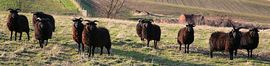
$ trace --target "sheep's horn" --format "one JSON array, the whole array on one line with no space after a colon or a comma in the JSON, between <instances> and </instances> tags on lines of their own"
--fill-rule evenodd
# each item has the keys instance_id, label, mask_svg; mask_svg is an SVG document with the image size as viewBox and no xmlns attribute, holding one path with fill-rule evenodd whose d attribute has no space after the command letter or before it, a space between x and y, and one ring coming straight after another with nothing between
<instances>
[{"instance_id":1,"label":"sheep's horn","mask_svg":"<svg viewBox=\"0 0 270 66\"><path fill-rule=\"evenodd\" d=\"M8 8L7 10L14 10L12 8Z\"/></svg>"},{"instance_id":2,"label":"sheep's horn","mask_svg":"<svg viewBox=\"0 0 270 66\"><path fill-rule=\"evenodd\" d=\"M138 22L140 22L144 19L139 19Z\"/></svg>"},{"instance_id":3,"label":"sheep's horn","mask_svg":"<svg viewBox=\"0 0 270 66\"><path fill-rule=\"evenodd\" d=\"M235 31L235 26L231 23L233 22L229 22L233 28Z\"/></svg>"},{"instance_id":4,"label":"sheep's horn","mask_svg":"<svg viewBox=\"0 0 270 66\"><path fill-rule=\"evenodd\" d=\"M16 11L21 11L21 9L16 9Z\"/></svg>"},{"instance_id":5,"label":"sheep's horn","mask_svg":"<svg viewBox=\"0 0 270 66\"><path fill-rule=\"evenodd\" d=\"M245 27L238 27L237 30L239 30Z\"/></svg>"},{"instance_id":6,"label":"sheep's horn","mask_svg":"<svg viewBox=\"0 0 270 66\"><path fill-rule=\"evenodd\" d=\"M92 22L100 22L96 20L95 20Z\"/></svg>"},{"instance_id":7,"label":"sheep's horn","mask_svg":"<svg viewBox=\"0 0 270 66\"><path fill-rule=\"evenodd\" d=\"M81 16L79 19L83 21L84 20Z\"/></svg>"}]
</instances>

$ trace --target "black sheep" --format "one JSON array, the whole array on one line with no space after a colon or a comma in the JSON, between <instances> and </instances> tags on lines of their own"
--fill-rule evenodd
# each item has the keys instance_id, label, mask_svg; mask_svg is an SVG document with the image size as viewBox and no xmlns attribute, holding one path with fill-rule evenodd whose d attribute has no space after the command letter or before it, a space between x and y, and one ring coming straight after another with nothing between
<instances>
[{"instance_id":1,"label":"black sheep","mask_svg":"<svg viewBox=\"0 0 270 66\"><path fill-rule=\"evenodd\" d=\"M179 30L177 40L178 44L180 45L179 50L181 50L181 45L184 44L185 46L185 53L189 53L189 46L194 40L194 32L193 27L196 27L192 24L187 24L189 25L185 25L187 26Z\"/></svg>"},{"instance_id":2,"label":"black sheep","mask_svg":"<svg viewBox=\"0 0 270 66\"><path fill-rule=\"evenodd\" d=\"M99 27L95 26L98 24L94 23L99 21L94 20L96 21L85 20L88 22L85 26L82 34L82 38L83 44L87 45L89 48L88 47L89 56L91 56L91 53L93 57L94 55L94 51L96 47L100 47L101 48L101 52L100 55L102 55L103 48L104 46L107 50L108 54L110 54L111 45L111 41L110 37L109 30L103 27Z\"/></svg>"},{"instance_id":3,"label":"black sheep","mask_svg":"<svg viewBox=\"0 0 270 66\"><path fill-rule=\"evenodd\" d=\"M75 18L72 20L74 23L72 28L73 34L73 39L78 45L78 50L80 53L81 49L81 45L82 47L82 51L84 51L84 45L82 43L82 34L84 27L83 22L82 24L83 18Z\"/></svg>"},{"instance_id":4,"label":"black sheep","mask_svg":"<svg viewBox=\"0 0 270 66\"><path fill-rule=\"evenodd\" d=\"M44 44L46 46L48 43L48 39L51 39L52 37L52 33L53 31L52 26L50 22L50 19L46 18L38 18L37 17L36 22L34 25L35 29L34 27L35 34L35 38L38 40L39 40L40 47L43 48Z\"/></svg>"},{"instance_id":5,"label":"black sheep","mask_svg":"<svg viewBox=\"0 0 270 66\"><path fill-rule=\"evenodd\" d=\"M30 30L29 27L28 21L27 17L23 15L19 15L18 12L22 10L18 9L15 9L15 10L10 8L8 9L10 13L8 16L7 22L7 26L9 30L10 31L11 31L10 41L11 39L12 41L12 35L14 30L15 32L15 40L17 40L17 32L21 33L20 34L20 36L19 40L21 40L22 34L22 32L26 32L28 37L28 40L30 40L29 31Z\"/></svg>"},{"instance_id":6,"label":"black sheep","mask_svg":"<svg viewBox=\"0 0 270 66\"><path fill-rule=\"evenodd\" d=\"M36 22L37 18L48 18L50 20L47 20L51 23L52 27L54 33L55 29L55 20L53 16L48 14L46 14L42 12L32 12L33 14L32 21L33 19L33 26L37 21Z\"/></svg>"},{"instance_id":7,"label":"black sheep","mask_svg":"<svg viewBox=\"0 0 270 66\"><path fill-rule=\"evenodd\" d=\"M240 44L239 49L246 49L248 53L248 57L252 57L252 53L253 49L257 48L259 43L259 33L258 35L259 30L257 28L253 28L251 29L247 32L242 32L242 35ZM237 51L235 51L235 56L237 53Z\"/></svg>"},{"instance_id":8,"label":"black sheep","mask_svg":"<svg viewBox=\"0 0 270 66\"><path fill-rule=\"evenodd\" d=\"M157 49L157 42L160 41L161 31L160 27L158 25L152 24L153 20L151 19L144 19L142 23L142 33L141 31L142 35L142 39L141 37L142 40L146 39L147 41L147 47L149 47L149 42L152 40L154 40L154 48Z\"/></svg>"},{"instance_id":9,"label":"black sheep","mask_svg":"<svg viewBox=\"0 0 270 66\"><path fill-rule=\"evenodd\" d=\"M240 28L237 28L233 27L232 31L228 32L230 33L220 32L216 32L212 33L210 39L209 38L210 50L210 55L211 59L213 56L213 52L216 51L229 51L230 56L230 60L233 60L233 53L234 49L236 52L240 44L241 36Z\"/></svg>"}]
</instances>

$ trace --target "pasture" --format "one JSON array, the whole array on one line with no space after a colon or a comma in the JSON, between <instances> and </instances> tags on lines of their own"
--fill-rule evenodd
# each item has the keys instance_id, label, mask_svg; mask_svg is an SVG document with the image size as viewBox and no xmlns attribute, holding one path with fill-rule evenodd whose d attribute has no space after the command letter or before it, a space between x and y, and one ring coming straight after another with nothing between
<instances>
[{"instance_id":1,"label":"pasture","mask_svg":"<svg viewBox=\"0 0 270 66\"><path fill-rule=\"evenodd\" d=\"M150 43L150 47L146 47L145 42L141 42L139 38L136 33L135 27L137 23L136 21L123 20L100 18L91 18L91 20L99 20L98 26L103 26L109 29L112 41L112 55L108 56L105 51L104 55L99 55L99 52L96 53L95 57L88 57L87 53L79 54L77 52L77 44L73 41L72 36L72 16L54 15L56 22L56 32L53 33L53 37L49 40L49 44L45 48L41 49L38 43L34 38L32 22L32 15L28 13L21 13L27 16L30 23L30 29L31 37L30 42L26 40L25 32L23 35L23 39L20 41L9 41L9 32L6 25L7 12L0 12L0 61L0 65L126 65L130 66L133 65L150 65L148 66L157 65L165 66L192 65L200 65L207 66L211 65L226 66L230 65L251 66L256 65L254 66L269 65L270 63L270 40L270 30L262 30L259 32L260 36L260 42L258 48L254 50L254 58L247 58L246 50L240 50L238 56L233 60L229 60L229 56L228 53L219 52L215 52L213 58L210 58L208 53L209 49L208 41L210 36L212 32L218 31L222 31L229 32L232 28L201 26L197 25L194 29L195 33L195 39L193 43L190 47L190 53L188 54L178 50L179 45L176 42L177 33L179 29L185 26L180 24L172 24L158 23L161 27L161 40L158 44L159 49L153 49L153 42ZM246 31L245 29L240 31Z\"/></svg>"}]
</instances>

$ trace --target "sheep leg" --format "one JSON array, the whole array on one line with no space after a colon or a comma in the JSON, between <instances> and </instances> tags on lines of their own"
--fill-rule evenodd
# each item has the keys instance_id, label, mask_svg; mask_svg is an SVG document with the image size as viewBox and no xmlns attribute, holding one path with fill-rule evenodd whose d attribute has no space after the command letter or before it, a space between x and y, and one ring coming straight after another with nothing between
<instances>
[{"instance_id":1,"label":"sheep leg","mask_svg":"<svg viewBox=\"0 0 270 66\"><path fill-rule=\"evenodd\" d=\"M229 52L230 56L230 60L233 60L233 50L230 50Z\"/></svg>"},{"instance_id":2,"label":"sheep leg","mask_svg":"<svg viewBox=\"0 0 270 66\"><path fill-rule=\"evenodd\" d=\"M84 52L85 45L82 43L81 42L82 48L82 52ZM89 51L90 51L90 50L89 49Z\"/></svg>"},{"instance_id":3,"label":"sheep leg","mask_svg":"<svg viewBox=\"0 0 270 66\"><path fill-rule=\"evenodd\" d=\"M20 35L19 40L21 40L22 34L22 32L20 32Z\"/></svg>"},{"instance_id":4,"label":"sheep leg","mask_svg":"<svg viewBox=\"0 0 270 66\"><path fill-rule=\"evenodd\" d=\"M15 30L15 42L17 39L17 32Z\"/></svg>"},{"instance_id":5,"label":"sheep leg","mask_svg":"<svg viewBox=\"0 0 270 66\"><path fill-rule=\"evenodd\" d=\"M77 42L78 47L77 47L79 54L81 52L80 48L80 46L81 48L80 43Z\"/></svg>"},{"instance_id":6,"label":"sheep leg","mask_svg":"<svg viewBox=\"0 0 270 66\"><path fill-rule=\"evenodd\" d=\"M89 46L88 51L88 57L92 56L91 55L91 50L92 46Z\"/></svg>"},{"instance_id":7,"label":"sheep leg","mask_svg":"<svg viewBox=\"0 0 270 66\"><path fill-rule=\"evenodd\" d=\"M91 51L93 58L94 56L95 46L92 46L92 53Z\"/></svg>"},{"instance_id":8,"label":"sheep leg","mask_svg":"<svg viewBox=\"0 0 270 66\"><path fill-rule=\"evenodd\" d=\"M249 58L250 53L249 49L247 49L248 55Z\"/></svg>"},{"instance_id":9,"label":"sheep leg","mask_svg":"<svg viewBox=\"0 0 270 66\"><path fill-rule=\"evenodd\" d=\"M250 52L250 56L252 59L252 52L253 50L251 48Z\"/></svg>"},{"instance_id":10,"label":"sheep leg","mask_svg":"<svg viewBox=\"0 0 270 66\"><path fill-rule=\"evenodd\" d=\"M181 49L181 45L182 45L180 41L178 39L177 41L180 46L179 47L179 52Z\"/></svg>"},{"instance_id":11,"label":"sheep leg","mask_svg":"<svg viewBox=\"0 0 270 66\"><path fill-rule=\"evenodd\" d=\"M103 46L99 47L101 48L100 53L101 56L103 53Z\"/></svg>"},{"instance_id":12,"label":"sheep leg","mask_svg":"<svg viewBox=\"0 0 270 66\"><path fill-rule=\"evenodd\" d=\"M213 58L213 52L214 51L210 50L210 58Z\"/></svg>"},{"instance_id":13,"label":"sheep leg","mask_svg":"<svg viewBox=\"0 0 270 66\"><path fill-rule=\"evenodd\" d=\"M235 56L237 56L237 50L235 50Z\"/></svg>"},{"instance_id":14,"label":"sheep leg","mask_svg":"<svg viewBox=\"0 0 270 66\"><path fill-rule=\"evenodd\" d=\"M156 50L157 48L157 41L154 41L154 46Z\"/></svg>"},{"instance_id":15,"label":"sheep leg","mask_svg":"<svg viewBox=\"0 0 270 66\"><path fill-rule=\"evenodd\" d=\"M185 49L184 53L186 53L186 47L187 49L186 44L183 45L185 45Z\"/></svg>"},{"instance_id":16,"label":"sheep leg","mask_svg":"<svg viewBox=\"0 0 270 66\"><path fill-rule=\"evenodd\" d=\"M40 47L43 48L43 40L39 40Z\"/></svg>"},{"instance_id":17,"label":"sheep leg","mask_svg":"<svg viewBox=\"0 0 270 66\"><path fill-rule=\"evenodd\" d=\"M47 46L48 42L48 40L44 40L45 46Z\"/></svg>"},{"instance_id":18,"label":"sheep leg","mask_svg":"<svg viewBox=\"0 0 270 66\"><path fill-rule=\"evenodd\" d=\"M104 46L106 47L106 48L109 56L110 54L110 48L111 50L110 46L106 46L108 47Z\"/></svg>"},{"instance_id":19,"label":"sheep leg","mask_svg":"<svg viewBox=\"0 0 270 66\"><path fill-rule=\"evenodd\" d=\"M27 32L28 40L30 40L30 37L29 32Z\"/></svg>"},{"instance_id":20,"label":"sheep leg","mask_svg":"<svg viewBox=\"0 0 270 66\"><path fill-rule=\"evenodd\" d=\"M147 47L149 47L149 44L150 40L147 40Z\"/></svg>"},{"instance_id":21,"label":"sheep leg","mask_svg":"<svg viewBox=\"0 0 270 66\"><path fill-rule=\"evenodd\" d=\"M12 30L10 36L11 34L10 38L10 41L12 41L12 38L13 32Z\"/></svg>"},{"instance_id":22,"label":"sheep leg","mask_svg":"<svg viewBox=\"0 0 270 66\"><path fill-rule=\"evenodd\" d=\"M187 44L187 53L189 53L189 44Z\"/></svg>"}]
</instances>

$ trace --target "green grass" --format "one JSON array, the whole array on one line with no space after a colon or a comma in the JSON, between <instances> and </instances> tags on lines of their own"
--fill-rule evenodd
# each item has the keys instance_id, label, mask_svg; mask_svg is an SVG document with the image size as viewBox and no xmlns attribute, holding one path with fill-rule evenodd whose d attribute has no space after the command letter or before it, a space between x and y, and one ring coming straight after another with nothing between
<instances>
[{"instance_id":1,"label":"green grass","mask_svg":"<svg viewBox=\"0 0 270 66\"><path fill-rule=\"evenodd\" d=\"M65 14L69 15L74 14L78 14L79 12L77 8L72 2L71 0L0 0L0 11L5 11L9 8L21 8L23 12L41 11L43 11L47 13L58 14Z\"/></svg>"},{"instance_id":2,"label":"green grass","mask_svg":"<svg viewBox=\"0 0 270 66\"><path fill-rule=\"evenodd\" d=\"M7 13L0 13L0 27L0 36L0 65L63 65L120 65L122 66L141 65L154 66L152 65L171 66L186 65L190 66L197 65L215 65L219 66L238 65L242 66L245 65L256 65L254 66L269 65L270 63L270 57L269 46L270 41L267 41L270 39L269 30L265 30L260 32L260 43L257 49L254 50L254 58L247 58L246 55L247 54L245 50L239 51L239 55L233 60L229 60L228 53L222 54L224 53L218 52L214 53L214 58L209 58L208 53L208 40L212 32L219 31L223 31L227 32L232 28L224 28L204 26L195 26L195 40L191 46L191 53L187 54L183 53L183 49L182 51L177 50L179 46L176 42L176 37L178 30L185 26L180 24L170 24L158 23L161 27L162 33L161 40L158 44L159 49L153 49L153 42L151 42L150 47L144 47L146 46L145 42L141 42L139 38L136 33L135 28L137 22L133 21L123 20L108 19L102 18L91 18L99 20L98 26L102 26L109 29L112 41L112 55L108 56L105 51L105 55L99 55L99 52L95 53L95 57L87 58L87 53L79 54L77 53L76 44L72 39L72 32L71 27L73 22L71 20L73 16L68 16L54 15L56 19L56 32L53 33L53 38L49 40L49 44L43 49L39 48L38 42L34 38L32 30L31 33L31 40L27 41L24 33L22 41L9 41L9 32L6 26L5 20L7 17ZM23 14L28 16L31 20L31 14L23 13ZM30 24L30 28L33 29L31 22Z\"/></svg>"}]
</instances>

